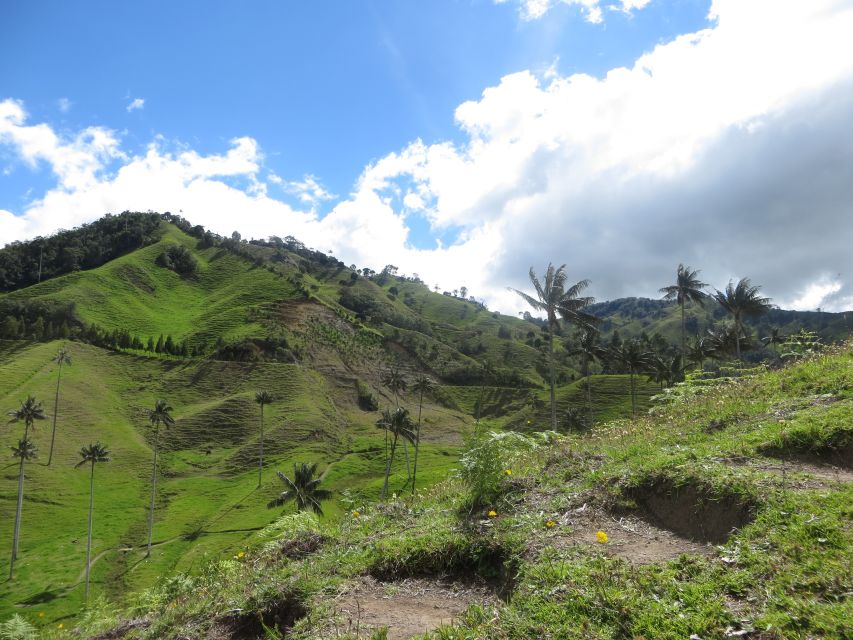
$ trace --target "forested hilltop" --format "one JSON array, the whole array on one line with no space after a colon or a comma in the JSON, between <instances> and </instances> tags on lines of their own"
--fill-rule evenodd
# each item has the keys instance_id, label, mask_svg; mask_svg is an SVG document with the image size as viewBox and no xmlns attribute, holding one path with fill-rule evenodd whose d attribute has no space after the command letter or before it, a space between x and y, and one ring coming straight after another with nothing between
<instances>
[{"instance_id":1,"label":"forested hilltop","mask_svg":"<svg viewBox=\"0 0 853 640\"><path fill-rule=\"evenodd\" d=\"M746 487L735 528L762 514L769 469L779 451L817 456L815 464L848 464L849 349L829 346L849 335L846 314L778 311L747 279L716 292L684 265L661 277L673 300L626 299L594 304L564 270L550 265L521 293L531 312L518 319L491 311L463 284L441 293L391 264L378 270L350 265L289 237L252 240L219 236L176 215L126 212L53 236L0 249L0 406L13 420L0 436L8 460L0 480L0 541L7 548L10 579L0 585L0 635L37 626L46 637L113 630L103 637L263 637L265 627L284 637L344 637L358 632L337 620L321 596L339 590L349 611L363 592L468 593L459 603L478 604L491 622L469 609L460 637L521 637L552 624L531 598L538 580L550 590L571 579L565 564L545 566L550 553L583 559L573 574L576 586L614 579L633 600L647 586L673 607L675 595L656 581L681 570L709 579L690 602L718 586L718 553L707 547L694 559L698 534L654 519L655 508L641 506L655 486L666 496L683 485L679 469L688 459L690 492L713 500ZM593 524L619 543L615 525L624 508L637 509L624 526L671 538L678 554L653 559L646 583L612 552L612 564L575 547L585 502L595 506ZM793 475L810 490L829 491L819 517L835 522L844 486ZM718 609L687 617L692 633L744 627ZM596 618L583 608L572 613L594 637L622 637L617 617ZM633 635L679 638L687 623L664 627L661 619L630 622ZM691 397L728 393L729 386L754 393L754 406L723 394L718 408L691 404ZM761 457L754 471L720 462L709 481L699 471L719 457ZM816 605L806 629L825 629L843 615L841 609ZM837 562L848 533L830 533L833 549L815 550L814 560ZM764 602L751 608L748 618L777 625L780 611ZM478 574L483 582L436 586L443 566L453 576ZM276 577L244 589L245 569ZM295 575L314 560L322 566L314 581ZM785 474L786 510L807 494L791 494ZM553 551L543 551L549 531L560 533ZM756 532L744 534L743 544L766 544ZM832 564L831 580L846 581L846 573ZM220 580L222 599L205 590ZM324 567L340 562L343 570L334 577ZM570 619L554 619L555 628L569 629ZM806 474L809 468L792 466L783 473ZM515 618L497 623L493 611ZM668 562L684 551L693 559Z\"/></svg>"}]
</instances>

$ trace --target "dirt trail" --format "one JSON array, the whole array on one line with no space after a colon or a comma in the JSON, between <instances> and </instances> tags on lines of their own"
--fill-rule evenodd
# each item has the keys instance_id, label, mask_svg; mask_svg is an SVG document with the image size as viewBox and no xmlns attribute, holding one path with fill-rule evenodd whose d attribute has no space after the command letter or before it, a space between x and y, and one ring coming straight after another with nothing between
<instances>
[{"instance_id":1,"label":"dirt trail","mask_svg":"<svg viewBox=\"0 0 853 640\"><path fill-rule=\"evenodd\" d=\"M553 519L554 525L535 542L535 551L539 551L548 546L558 549L579 545L598 550L610 556L620 557L634 564L641 565L669 561L683 554L709 556L714 553L714 547L709 544L685 539L668 530L660 528L637 517L617 517L588 505L584 505ZM597 535L600 530L606 534L607 542L599 542Z\"/></svg>"},{"instance_id":2,"label":"dirt trail","mask_svg":"<svg viewBox=\"0 0 853 640\"><path fill-rule=\"evenodd\" d=\"M360 637L370 637L375 630L388 627L388 640L402 640L423 634L443 624L447 624L473 604L486 605L497 602L497 598L485 585L426 579L409 579L392 582L381 582L365 576L336 598L333 604L336 612L337 624L332 633L347 633L356 634Z\"/></svg>"},{"instance_id":3,"label":"dirt trail","mask_svg":"<svg viewBox=\"0 0 853 640\"><path fill-rule=\"evenodd\" d=\"M781 484L783 477L787 488L794 490L821 489L829 488L843 484L853 482L853 470L842 467L817 462L794 459L756 458L747 459L725 460L726 465L738 468L745 468L774 476L772 480L765 481L765 483Z\"/></svg>"}]
</instances>

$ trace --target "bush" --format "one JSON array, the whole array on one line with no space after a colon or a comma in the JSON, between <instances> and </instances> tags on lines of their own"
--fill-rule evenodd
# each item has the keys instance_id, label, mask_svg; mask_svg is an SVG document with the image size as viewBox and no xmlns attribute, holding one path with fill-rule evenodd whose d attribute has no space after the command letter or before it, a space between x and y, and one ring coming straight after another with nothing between
<instances>
[{"instance_id":1,"label":"bush","mask_svg":"<svg viewBox=\"0 0 853 640\"><path fill-rule=\"evenodd\" d=\"M358 401L358 405L362 410L370 412L379 410L379 404L367 385L358 379L356 385Z\"/></svg>"},{"instance_id":2,"label":"bush","mask_svg":"<svg viewBox=\"0 0 853 640\"><path fill-rule=\"evenodd\" d=\"M169 269L183 276L189 276L195 274L197 270L197 261L190 251L186 247L179 245L170 245L160 254L156 260L156 264Z\"/></svg>"},{"instance_id":3,"label":"bush","mask_svg":"<svg viewBox=\"0 0 853 640\"><path fill-rule=\"evenodd\" d=\"M476 437L460 460L460 475L469 486L473 508L494 503L508 492L512 485L513 466L520 462L525 455L537 447L537 441L532 437L528 437L516 432L490 432Z\"/></svg>"}]
</instances>

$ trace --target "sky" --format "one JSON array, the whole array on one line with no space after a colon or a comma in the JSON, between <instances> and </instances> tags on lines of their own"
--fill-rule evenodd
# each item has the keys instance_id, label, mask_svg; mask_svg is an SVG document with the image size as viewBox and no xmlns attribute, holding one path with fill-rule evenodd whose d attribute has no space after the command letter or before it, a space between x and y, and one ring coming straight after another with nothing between
<instances>
[{"instance_id":1,"label":"sky","mask_svg":"<svg viewBox=\"0 0 853 640\"><path fill-rule=\"evenodd\" d=\"M432 0L425 2L366 0L300 2L191 0L138 2L33 0L26 3L0 2L0 245L70 228L124 210L172 211L225 236L237 229L245 239L290 235L347 263L378 270L388 263L445 291L461 288L503 313L519 313L525 303L507 288L531 289L527 272L565 263L570 282L590 279L588 293L601 301L626 296L658 297L683 262L715 289L747 276L782 308L853 310L853 0Z\"/></svg>"}]
</instances>

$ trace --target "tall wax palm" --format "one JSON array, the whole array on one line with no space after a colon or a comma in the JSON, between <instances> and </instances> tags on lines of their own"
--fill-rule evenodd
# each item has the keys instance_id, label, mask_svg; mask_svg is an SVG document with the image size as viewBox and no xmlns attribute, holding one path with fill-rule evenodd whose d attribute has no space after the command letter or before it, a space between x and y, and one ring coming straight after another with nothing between
<instances>
[{"instance_id":1,"label":"tall wax palm","mask_svg":"<svg viewBox=\"0 0 853 640\"><path fill-rule=\"evenodd\" d=\"M614 356L628 371L630 375L630 388L632 407L632 417L636 417L636 387L635 376L645 370L649 365L652 354L644 350L642 345L637 339L625 342L614 351Z\"/></svg>"},{"instance_id":2,"label":"tall wax palm","mask_svg":"<svg viewBox=\"0 0 853 640\"><path fill-rule=\"evenodd\" d=\"M650 353L648 360L648 372L649 378L660 385L662 390L665 386L669 386L680 379L682 374L681 357L679 354L671 357L656 353Z\"/></svg>"},{"instance_id":3,"label":"tall wax palm","mask_svg":"<svg viewBox=\"0 0 853 640\"><path fill-rule=\"evenodd\" d=\"M418 461L420 440L422 407L424 394L432 392L435 388L435 384L433 380L424 375L420 375L416 379L411 388L419 394L418 417L415 438L415 444L414 467L412 475L412 493L415 494L416 477Z\"/></svg>"},{"instance_id":4,"label":"tall wax palm","mask_svg":"<svg viewBox=\"0 0 853 640\"><path fill-rule=\"evenodd\" d=\"M86 558L85 577L85 598L88 603L89 592L92 538L93 520L94 494L94 471L96 463L110 461L109 452L106 447L99 442L81 448L80 452L81 460L75 465L75 469L86 464L90 464L90 495L88 521L88 528Z\"/></svg>"},{"instance_id":5,"label":"tall wax palm","mask_svg":"<svg viewBox=\"0 0 853 640\"><path fill-rule=\"evenodd\" d=\"M264 406L272 403L274 399L272 395L266 391L258 391L255 395L255 401L260 407L260 436L259 459L259 474L258 487L260 487L262 482L264 442Z\"/></svg>"},{"instance_id":6,"label":"tall wax palm","mask_svg":"<svg viewBox=\"0 0 853 640\"><path fill-rule=\"evenodd\" d=\"M9 579L12 580L14 573L14 564L17 557L19 537L19 531L21 507L23 496L23 488L24 466L25 462L35 458L37 451L32 441L26 438L19 440L18 445L11 447L13 456L20 459L19 469L18 504L13 541L13 547L10 562L10 568Z\"/></svg>"},{"instance_id":7,"label":"tall wax palm","mask_svg":"<svg viewBox=\"0 0 853 640\"><path fill-rule=\"evenodd\" d=\"M416 434L413 430L408 410L404 408L398 408L392 412L386 409L378 422L377 420L377 427L382 428L393 436L393 440L391 446L390 455L386 462L386 469L382 492L382 499L386 498L391 467L394 459L398 440L402 437L404 441L414 442L416 438Z\"/></svg>"},{"instance_id":8,"label":"tall wax palm","mask_svg":"<svg viewBox=\"0 0 853 640\"><path fill-rule=\"evenodd\" d=\"M47 466L51 465L54 448L57 424L58 407L61 373L63 364L70 366L73 363L69 352L65 347L61 347L53 361L58 364L58 370L53 419L53 424L50 449Z\"/></svg>"},{"instance_id":9,"label":"tall wax palm","mask_svg":"<svg viewBox=\"0 0 853 640\"><path fill-rule=\"evenodd\" d=\"M698 279L699 270L692 270L689 266L678 265L676 283L660 289L664 300L675 300L681 308L681 351L682 359L686 358L685 307L687 302L696 302L702 306L707 295L703 290L708 285Z\"/></svg>"},{"instance_id":10,"label":"tall wax palm","mask_svg":"<svg viewBox=\"0 0 853 640\"><path fill-rule=\"evenodd\" d=\"M381 382L392 391L395 399L395 408L400 409L399 398L399 393L407 390L408 382L404 375L396 367L392 367L381 375ZM404 440L404 450L406 461L408 478L411 479L411 471L407 444ZM387 438L387 432L386 435L386 458L388 445Z\"/></svg>"},{"instance_id":11,"label":"tall wax palm","mask_svg":"<svg viewBox=\"0 0 853 640\"><path fill-rule=\"evenodd\" d=\"M780 328L776 327L772 327L770 331L769 335L760 339L766 345L764 346L770 347L774 345L780 345L784 344L788 337L783 334Z\"/></svg>"},{"instance_id":12,"label":"tall wax palm","mask_svg":"<svg viewBox=\"0 0 853 640\"><path fill-rule=\"evenodd\" d=\"M550 262L542 282L531 267L529 273L529 278L535 290L536 298L516 289L509 288L519 295L533 308L545 313L549 337L550 398L551 404L552 429L557 430L557 421L555 396L554 339L555 332L559 327L559 317L582 328L593 327L597 320L594 316L583 312L584 308L594 302L593 298L579 296L589 285L589 280L582 280L566 289L567 276L564 264L557 269Z\"/></svg>"},{"instance_id":13,"label":"tall wax palm","mask_svg":"<svg viewBox=\"0 0 853 640\"><path fill-rule=\"evenodd\" d=\"M149 420L154 429L153 464L152 469L151 494L149 516L149 524L148 539L146 557L150 557L152 544L156 488L157 466L157 460L159 444L159 433L161 425L165 427L170 427L174 425L174 420L171 415L172 408L165 400L157 399L153 410L149 410Z\"/></svg>"},{"instance_id":14,"label":"tall wax palm","mask_svg":"<svg viewBox=\"0 0 853 640\"><path fill-rule=\"evenodd\" d=\"M23 401L18 409L9 412L10 422L24 422L25 428L24 436L21 442L29 442L29 432L34 426L35 421L46 419L41 403L32 396L28 395L27 399ZM16 559L18 551L23 498L24 472L24 465L26 458L21 457L18 486L18 495L14 527L12 557Z\"/></svg>"},{"instance_id":15,"label":"tall wax palm","mask_svg":"<svg viewBox=\"0 0 853 640\"><path fill-rule=\"evenodd\" d=\"M315 477L317 464L300 463L299 465L294 464L293 480L279 471L277 475L287 488L276 498L272 500L267 504L268 509L282 506L291 500L295 501L298 512L309 508L318 515L323 515L321 502L332 497L332 492L318 487L323 478Z\"/></svg>"},{"instance_id":16,"label":"tall wax palm","mask_svg":"<svg viewBox=\"0 0 853 640\"><path fill-rule=\"evenodd\" d=\"M580 355L582 362L582 374L585 379L588 413L589 426L593 426L594 422L594 417L592 403L592 384L590 372L590 364L596 360L601 358L603 350L598 341L598 330L593 327L588 327L579 332L576 344L568 349L569 355Z\"/></svg>"},{"instance_id":17,"label":"tall wax palm","mask_svg":"<svg viewBox=\"0 0 853 640\"><path fill-rule=\"evenodd\" d=\"M743 322L745 317L752 316L757 316L767 312L771 307L769 298L759 296L760 286L752 285L749 278L741 278L735 286L731 280L724 291L717 290L714 295L715 300L731 315L735 323L736 351L737 360L741 360L741 336L744 331Z\"/></svg>"}]
</instances>

